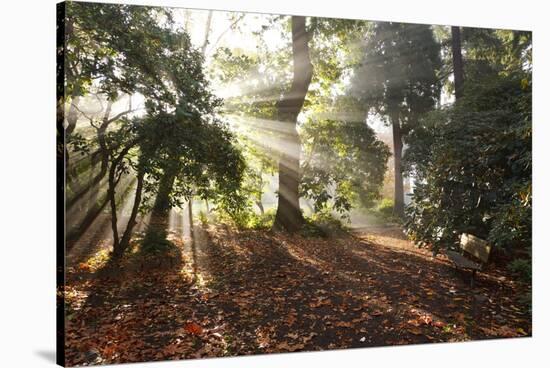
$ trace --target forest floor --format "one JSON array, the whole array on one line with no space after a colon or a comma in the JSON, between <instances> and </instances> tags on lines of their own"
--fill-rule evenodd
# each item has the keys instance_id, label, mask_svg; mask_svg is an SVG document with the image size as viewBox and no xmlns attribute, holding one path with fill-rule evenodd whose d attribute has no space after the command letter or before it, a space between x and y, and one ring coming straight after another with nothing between
<instances>
[{"instance_id":1,"label":"forest floor","mask_svg":"<svg viewBox=\"0 0 550 368\"><path fill-rule=\"evenodd\" d=\"M432 257L430 252L416 248L394 227L376 227L356 229L353 234L342 234L334 238L313 238L266 231L239 231L222 226L195 227L194 242L173 237L174 248L162 255L141 254L138 250L126 257L116 269L110 262L105 244L87 261L69 265L65 298L67 304L66 349L67 365L82 365L225 356L440 342L531 336L531 318L522 301L528 290L492 264L476 276L475 286L470 288L469 273L456 271L443 255Z\"/></svg>"}]
</instances>

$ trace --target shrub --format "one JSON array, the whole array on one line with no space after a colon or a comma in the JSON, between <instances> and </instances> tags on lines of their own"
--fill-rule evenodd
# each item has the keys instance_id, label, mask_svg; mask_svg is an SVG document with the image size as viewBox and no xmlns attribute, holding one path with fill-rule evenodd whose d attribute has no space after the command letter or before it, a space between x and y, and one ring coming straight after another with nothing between
<instances>
[{"instance_id":1,"label":"shrub","mask_svg":"<svg viewBox=\"0 0 550 368\"><path fill-rule=\"evenodd\" d=\"M199 221L203 227L207 226L209 221L208 218L208 216L202 211L200 211L198 217Z\"/></svg>"},{"instance_id":2,"label":"shrub","mask_svg":"<svg viewBox=\"0 0 550 368\"><path fill-rule=\"evenodd\" d=\"M440 248L454 248L458 246L459 234L465 232L487 239L497 247L509 250L528 247L531 242L531 94L530 87L514 75L488 83L480 83L452 107L434 112L423 118L422 123L407 136L408 149L405 154L404 161L406 171L415 177L416 184L412 197L412 202L407 208L407 231L410 237L420 245L433 245L435 252Z\"/></svg>"},{"instance_id":3,"label":"shrub","mask_svg":"<svg viewBox=\"0 0 550 368\"><path fill-rule=\"evenodd\" d=\"M237 213L229 214L223 211L218 211L216 214L216 221L233 226L239 229L251 229L258 230L262 229L266 230L272 227L275 217L276 212L275 209L269 209L263 214L258 214L251 210L241 211Z\"/></svg>"},{"instance_id":4,"label":"shrub","mask_svg":"<svg viewBox=\"0 0 550 368\"><path fill-rule=\"evenodd\" d=\"M376 207L376 211L380 214L385 218L391 218L393 214L394 201L393 200L388 198L385 198L380 201Z\"/></svg>"},{"instance_id":5,"label":"shrub","mask_svg":"<svg viewBox=\"0 0 550 368\"><path fill-rule=\"evenodd\" d=\"M263 229L264 230L271 228L275 219L276 212L275 209L270 209L261 214L257 214L255 213L251 216L247 225L247 228L252 229L259 230Z\"/></svg>"},{"instance_id":6,"label":"shrub","mask_svg":"<svg viewBox=\"0 0 550 368\"><path fill-rule=\"evenodd\" d=\"M305 222L301 232L304 236L313 237L328 237L333 234L337 233L341 233L347 231L347 227L343 224L341 220L333 216L333 214L328 210L324 210L313 213L310 217L305 217Z\"/></svg>"},{"instance_id":7,"label":"shrub","mask_svg":"<svg viewBox=\"0 0 550 368\"><path fill-rule=\"evenodd\" d=\"M520 280L525 282L530 283L532 278L532 265L531 260L527 259L515 259L508 264L508 269L516 275Z\"/></svg>"},{"instance_id":8,"label":"shrub","mask_svg":"<svg viewBox=\"0 0 550 368\"><path fill-rule=\"evenodd\" d=\"M171 251L175 246L171 241L167 240L167 234L165 230L159 230L150 228L141 242L140 252L147 253L156 254L163 253Z\"/></svg>"}]
</instances>

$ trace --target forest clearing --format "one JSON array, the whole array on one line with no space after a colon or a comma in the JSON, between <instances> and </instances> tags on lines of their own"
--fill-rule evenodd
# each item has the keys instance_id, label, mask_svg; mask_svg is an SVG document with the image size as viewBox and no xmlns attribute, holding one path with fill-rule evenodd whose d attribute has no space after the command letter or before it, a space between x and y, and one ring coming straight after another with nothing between
<instances>
[{"instance_id":1,"label":"forest clearing","mask_svg":"<svg viewBox=\"0 0 550 368\"><path fill-rule=\"evenodd\" d=\"M524 31L110 4L69 2L58 5L58 86L57 127L58 211L58 347L63 364L73 366L428 343L467 341L531 336L532 149L531 142L532 33Z\"/></svg>"}]
</instances>

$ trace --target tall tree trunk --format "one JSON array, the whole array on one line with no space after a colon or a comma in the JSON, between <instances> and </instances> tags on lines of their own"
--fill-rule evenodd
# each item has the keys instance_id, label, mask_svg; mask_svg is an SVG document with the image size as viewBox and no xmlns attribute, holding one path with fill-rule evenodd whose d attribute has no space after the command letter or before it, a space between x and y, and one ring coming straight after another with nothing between
<instances>
[{"instance_id":1,"label":"tall tree trunk","mask_svg":"<svg viewBox=\"0 0 550 368\"><path fill-rule=\"evenodd\" d=\"M151 213L150 222L149 226L151 230L162 234L166 232L169 224L169 213L171 208L169 199L174 183L176 175L175 170L167 167L160 181L159 188Z\"/></svg>"},{"instance_id":2,"label":"tall tree trunk","mask_svg":"<svg viewBox=\"0 0 550 368\"><path fill-rule=\"evenodd\" d=\"M299 204L300 160L301 143L296 128L297 118L302 108L312 77L313 69L310 58L308 44L310 35L306 30L305 17L299 16L291 17L292 37L293 65L293 81L290 89L277 104L278 121L285 125L283 138L285 142L284 147L288 147L286 152L282 152L279 164L279 186L278 205L274 223L274 228L290 231L296 231L302 226L304 221Z\"/></svg>"},{"instance_id":3,"label":"tall tree trunk","mask_svg":"<svg viewBox=\"0 0 550 368\"><path fill-rule=\"evenodd\" d=\"M193 239L194 224L193 221L193 196L191 195L189 200L188 203L188 216L189 220L190 234Z\"/></svg>"},{"instance_id":4,"label":"tall tree trunk","mask_svg":"<svg viewBox=\"0 0 550 368\"><path fill-rule=\"evenodd\" d=\"M455 96L457 100L463 96L464 80L464 73L462 53L461 38L461 34L460 27L453 26L451 27L452 39L452 44L453 66L454 79L455 89Z\"/></svg>"},{"instance_id":5,"label":"tall tree trunk","mask_svg":"<svg viewBox=\"0 0 550 368\"><path fill-rule=\"evenodd\" d=\"M404 196L403 179L401 163L402 157L402 150L403 146L401 130L399 118L399 113L395 110L390 112L390 118L392 126L393 137L394 159L394 204L393 215L401 217L404 215Z\"/></svg>"}]
</instances>

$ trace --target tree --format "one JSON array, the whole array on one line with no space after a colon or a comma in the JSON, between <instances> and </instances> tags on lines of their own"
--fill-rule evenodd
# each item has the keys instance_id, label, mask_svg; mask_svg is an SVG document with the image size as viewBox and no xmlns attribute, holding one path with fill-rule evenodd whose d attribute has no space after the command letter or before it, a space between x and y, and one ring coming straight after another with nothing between
<instances>
[{"instance_id":1,"label":"tree","mask_svg":"<svg viewBox=\"0 0 550 368\"><path fill-rule=\"evenodd\" d=\"M373 205L374 200L378 199L386 168L386 163L389 156L389 151L385 144L377 139L373 130L364 122L356 122L325 120L305 125L302 131L302 135L305 151L305 158L302 168L303 175L301 187L301 193L305 197L314 201L315 211L334 210L342 214L347 213L352 207L352 203L358 203L367 208Z\"/></svg>"},{"instance_id":2,"label":"tree","mask_svg":"<svg viewBox=\"0 0 550 368\"><path fill-rule=\"evenodd\" d=\"M301 111L306 118L297 126L301 139L300 147L306 150L300 168L304 175L300 181L299 196L322 198L328 199L336 178L354 178L354 183L338 197L338 209L344 211L351 206L350 201L360 193L370 193L362 198L375 196L377 185L377 175L372 175L372 182L362 175L362 182L357 181L363 173L374 170L368 163L380 159L380 167L386 167L383 150L377 151L372 144L376 141L364 120L364 112L360 112L361 118L357 117L358 104L342 95L346 77L356 61L355 46L364 34L366 23L361 21L311 18L308 27L310 38L308 46L310 60L314 71ZM278 158L287 148L288 124L277 121L277 107L276 98L290 88L292 71L285 69L285 62L290 55L285 47L275 51L262 48L255 54L244 54L239 49L231 50L222 47L215 55L212 70L218 83L225 86L238 85L245 93L225 100L224 110L237 121L246 138L244 142L247 151L253 150L255 156ZM333 176L322 175L323 169L318 163L320 156L343 149L348 146L350 152L370 152L374 156L357 155L354 170L340 170ZM359 134L349 144L325 141L316 149L310 142L313 136L326 134L327 120L344 132L354 132ZM261 165L249 165L247 179L250 194L261 199L261 190L253 190L250 184L255 183L257 188L261 188L262 172L272 167L263 161ZM273 141L275 136L281 144L271 147L263 143ZM313 182L322 176L327 179L313 186ZM363 151L357 146L360 139L364 139ZM351 160L347 160L345 167L350 169ZM271 20L271 24L279 24L276 18ZM351 182L342 183L342 189ZM355 177L355 167L360 167Z\"/></svg>"},{"instance_id":3,"label":"tree","mask_svg":"<svg viewBox=\"0 0 550 368\"><path fill-rule=\"evenodd\" d=\"M296 130L297 118L302 108L313 74L313 70L309 54L309 43L310 35L306 28L306 17L294 16L291 19L292 38L293 80L290 89L277 104L277 110L278 120L285 124L284 144L289 148L280 156L279 167L279 190L278 203L274 226L276 228L292 231L299 229L303 223L303 217L299 203L300 163L300 156L301 146L300 139Z\"/></svg>"},{"instance_id":4,"label":"tree","mask_svg":"<svg viewBox=\"0 0 550 368\"><path fill-rule=\"evenodd\" d=\"M410 146L405 158L407 171L415 175L416 185L408 212L407 228L410 236L421 245L431 245L434 249L458 247L458 235L464 231L485 238L501 249L529 249L531 242L531 183L532 177L531 118L531 34L519 31L489 30L463 28L465 57L464 64L468 82L464 84L463 96L451 106L426 115L418 126L409 134L407 142Z\"/></svg>"},{"instance_id":5,"label":"tree","mask_svg":"<svg viewBox=\"0 0 550 368\"><path fill-rule=\"evenodd\" d=\"M106 131L121 122L121 118L134 112L130 104L127 110L115 114L111 114L113 104L122 96L129 96L136 92L148 96L155 96L162 100L169 96L167 86L160 82L162 70L152 66L162 64L162 60L158 53L157 41L166 37L169 25L160 26L157 21L158 16L166 16L170 22L170 13L160 8L150 8L121 5L104 4L70 3L66 8L66 15L69 25L66 30L66 67L65 90L72 98L67 99L68 109L66 156L67 180L70 191L66 201L67 208L86 215L79 221L73 217L74 226L68 234L68 239L77 239L91 224L107 204L108 196L98 196L99 189L108 173L108 160L110 153L105 141ZM96 133L94 137L85 136L80 133L82 129L75 130L77 120L81 117L87 118ZM84 104L88 96L93 96L92 101L100 104L100 110L91 115L85 112ZM82 170L89 170L90 176L86 182L80 179ZM82 160L68 160L74 155L83 156Z\"/></svg>"},{"instance_id":6,"label":"tree","mask_svg":"<svg viewBox=\"0 0 550 368\"><path fill-rule=\"evenodd\" d=\"M455 96L457 100L463 96L464 80L464 73L461 40L461 36L460 27L456 26L451 26L452 38L452 50L453 70L455 90Z\"/></svg>"},{"instance_id":7,"label":"tree","mask_svg":"<svg viewBox=\"0 0 550 368\"><path fill-rule=\"evenodd\" d=\"M524 74L469 83L464 95L456 105L428 115L409 137L410 148L405 155L407 171L415 174L416 185L408 212L407 228L410 236L421 245L432 245L433 249L458 247L459 234L466 232L490 240L492 244L507 249L526 247L530 245L531 213L531 130L530 103L531 95L530 78Z\"/></svg>"},{"instance_id":8,"label":"tree","mask_svg":"<svg viewBox=\"0 0 550 368\"><path fill-rule=\"evenodd\" d=\"M115 257L122 255L128 246L139 212L152 209L152 221L151 232L159 231L165 235L167 212L171 206L181 205L181 199L190 197L192 187L200 194L207 190L216 192L216 199L224 206L233 208L239 204L228 197L238 198L244 165L240 152L232 143L233 137L224 123L216 117L215 112L222 102L213 96L203 73L203 55L192 46L188 34L175 28L170 9L104 4L71 4L69 12L72 26L69 44L68 62L80 67L68 71L66 90L77 90L80 96L93 92L102 106L103 119L96 119L74 106L81 116L87 117L95 130L101 159L101 167L98 174L92 177L92 185L81 189L87 193L107 175L106 202L110 204ZM132 109L111 116L113 102L122 94L139 93L145 97L145 116L126 118ZM121 184L126 178L131 178L126 182L135 184L134 201L125 230L119 235L119 204L129 193L130 186ZM84 147L88 143L74 140Z\"/></svg>"},{"instance_id":9,"label":"tree","mask_svg":"<svg viewBox=\"0 0 550 368\"><path fill-rule=\"evenodd\" d=\"M439 44L435 41L431 27L423 25L379 22L373 24L366 41L363 62L355 71L352 81L352 92L361 99L366 106L366 110L374 112L387 119L392 126L395 180L394 203L394 214L402 217L404 210L403 178L401 164L403 145L403 136L407 134L408 130L417 123L419 116L432 109L438 101L440 90L440 84L437 77L437 72L441 65Z\"/></svg>"}]
</instances>

